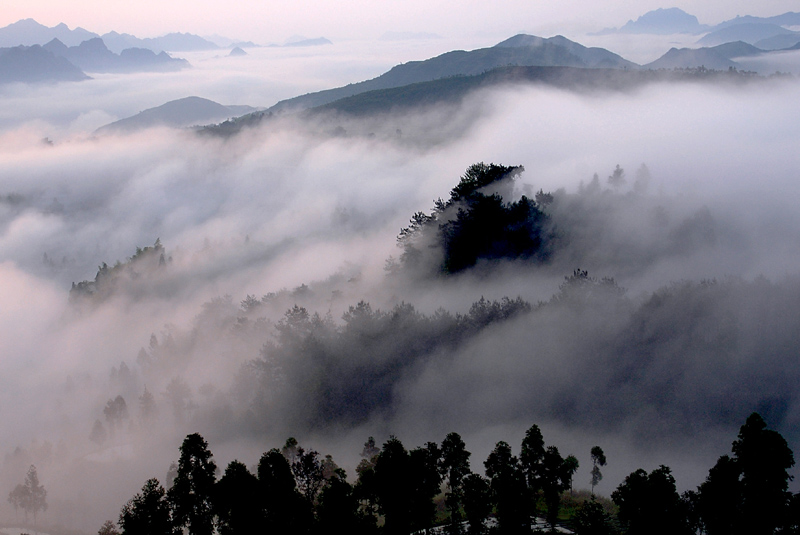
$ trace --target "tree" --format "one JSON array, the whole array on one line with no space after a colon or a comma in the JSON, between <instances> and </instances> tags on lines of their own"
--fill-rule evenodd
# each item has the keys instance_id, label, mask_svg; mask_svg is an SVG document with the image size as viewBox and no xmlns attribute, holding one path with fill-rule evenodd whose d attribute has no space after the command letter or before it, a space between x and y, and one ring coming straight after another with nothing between
<instances>
[{"instance_id":1,"label":"tree","mask_svg":"<svg viewBox=\"0 0 800 535\"><path fill-rule=\"evenodd\" d=\"M603 451L599 446L594 446L590 453L593 466L591 472L591 492L594 497L594 487L599 484L603 477L600 468L606 465L607 461Z\"/></svg>"},{"instance_id":2,"label":"tree","mask_svg":"<svg viewBox=\"0 0 800 535\"><path fill-rule=\"evenodd\" d=\"M469 535L482 535L485 531L485 522L492 510L491 490L488 481L483 477L478 474L471 473L464 478L463 488L464 488L463 500L465 516L469 526Z\"/></svg>"},{"instance_id":3,"label":"tree","mask_svg":"<svg viewBox=\"0 0 800 535\"><path fill-rule=\"evenodd\" d=\"M441 473L447 483L447 491L445 495L445 505L449 511L452 529L458 525L461 519L460 510L463 504L464 492L464 478L470 474L470 467L469 458L472 454L466 450L465 444L458 433L449 433L442 442L441 449L442 458L441 467Z\"/></svg>"},{"instance_id":4,"label":"tree","mask_svg":"<svg viewBox=\"0 0 800 535\"><path fill-rule=\"evenodd\" d=\"M545 504L547 508L546 520L554 531L560 504L560 497L561 493L569 488L569 483L573 472L570 471L573 463L568 463L561 456L558 450L555 446L549 446L545 451L541 467L541 483Z\"/></svg>"},{"instance_id":5,"label":"tree","mask_svg":"<svg viewBox=\"0 0 800 535\"><path fill-rule=\"evenodd\" d=\"M792 497L788 490L788 483L792 478L787 472L794 464L793 454L785 440L779 433L766 428L766 424L758 413L752 413L741 428L737 439L732 445L733 456L723 455L709 472L705 482L700 485L697 498L697 507L701 522L709 535L732 534L753 535L772 534L777 529L785 525L791 510Z\"/></svg>"},{"instance_id":6,"label":"tree","mask_svg":"<svg viewBox=\"0 0 800 535\"><path fill-rule=\"evenodd\" d=\"M518 201L510 202L514 187L513 180L525 170L522 166L508 166L480 163L470 166L453 189L447 201L437 200L430 215L420 212L413 215L409 226L401 230L397 244L404 249L400 259L405 266L419 266L447 273L455 273L474 266L480 261L494 261L500 259L518 259L543 258L546 254L546 246L550 236L546 227L547 217L536 202L523 195ZM544 206L549 200L548 195L541 192L540 199Z\"/></svg>"},{"instance_id":7,"label":"tree","mask_svg":"<svg viewBox=\"0 0 800 535\"><path fill-rule=\"evenodd\" d=\"M576 512L573 518L573 529L577 535L613 535L615 532L610 516L598 502L593 498L583 502Z\"/></svg>"},{"instance_id":8,"label":"tree","mask_svg":"<svg viewBox=\"0 0 800 535\"><path fill-rule=\"evenodd\" d=\"M217 518L217 525L220 535L234 535L238 533L244 533L254 526L259 525L262 521L259 499L259 481L247 468L243 463L235 460L228 465L223 476L215 485L212 496L213 511Z\"/></svg>"},{"instance_id":9,"label":"tree","mask_svg":"<svg viewBox=\"0 0 800 535\"><path fill-rule=\"evenodd\" d=\"M529 499L529 493L525 476L518 460L512 453L509 445L503 441L499 441L484 463L486 474L490 481L491 501L494 505L501 533L516 533L530 530Z\"/></svg>"},{"instance_id":10,"label":"tree","mask_svg":"<svg viewBox=\"0 0 800 535\"><path fill-rule=\"evenodd\" d=\"M129 416L127 405L124 399L120 394L116 398L108 400L103 410L105 418L109 425L112 436L117 427L125 420L127 420Z\"/></svg>"},{"instance_id":11,"label":"tree","mask_svg":"<svg viewBox=\"0 0 800 535\"><path fill-rule=\"evenodd\" d=\"M375 477L375 467L380 450L376 445L374 438L370 436L365 444L361 454L362 459L356 468L358 478L354 489L354 493L360 504L360 509L366 517L376 518L378 513L376 480Z\"/></svg>"},{"instance_id":12,"label":"tree","mask_svg":"<svg viewBox=\"0 0 800 535\"><path fill-rule=\"evenodd\" d=\"M151 423L155 417L156 409L155 397L145 386L142 394L139 398L140 419L145 423Z\"/></svg>"},{"instance_id":13,"label":"tree","mask_svg":"<svg viewBox=\"0 0 800 535\"><path fill-rule=\"evenodd\" d=\"M215 483L217 467L208 448L208 444L200 434L195 433L186 436L180 449L181 453L178 464L178 472L173 484L168 493L169 500L172 505L175 521L177 526L188 528L193 535L211 535L213 531L213 515L211 497Z\"/></svg>"},{"instance_id":14,"label":"tree","mask_svg":"<svg viewBox=\"0 0 800 535\"><path fill-rule=\"evenodd\" d=\"M26 487L22 484L18 484L9 494L8 498L8 502L14 507L15 511L15 518L19 508L23 508L26 516L26 522L27 520L28 511L25 507L27 500L27 491Z\"/></svg>"},{"instance_id":15,"label":"tree","mask_svg":"<svg viewBox=\"0 0 800 535\"><path fill-rule=\"evenodd\" d=\"M617 164L611 175L608 177L608 181L609 185L616 189L620 188L626 183L625 174L624 170Z\"/></svg>"},{"instance_id":16,"label":"tree","mask_svg":"<svg viewBox=\"0 0 800 535\"><path fill-rule=\"evenodd\" d=\"M436 508L433 499L440 491L442 479L440 472L441 450L436 442L427 442L425 446L413 449L409 453L409 471L407 476L410 481L408 485L411 490L410 511L411 531L417 531L427 529L433 524Z\"/></svg>"},{"instance_id":17,"label":"tree","mask_svg":"<svg viewBox=\"0 0 800 535\"><path fill-rule=\"evenodd\" d=\"M409 477L410 465L408 453L399 439L393 436L385 443L377 458L375 466L375 492L379 509L385 518L384 529L387 534L404 534L410 532L410 524L412 484Z\"/></svg>"},{"instance_id":18,"label":"tree","mask_svg":"<svg viewBox=\"0 0 800 535\"><path fill-rule=\"evenodd\" d=\"M101 421L97 419L94 424L90 433L89 438L90 440L100 446L104 443L107 437L106 431Z\"/></svg>"},{"instance_id":19,"label":"tree","mask_svg":"<svg viewBox=\"0 0 800 535\"><path fill-rule=\"evenodd\" d=\"M520 460L520 465L525 476L527 485L532 497L541 489L541 478L542 464L545 454L545 445L542 433L538 425L534 424L527 430L521 445Z\"/></svg>"},{"instance_id":20,"label":"tree","mask_svg":"<svg viewBox=\"0 0 800 535\"><path fill-rule=\"evenodd\" d=\"M36 468L33 464L28 469L22 489L19 489L19 486L14 489L9 497L10 502L13 496L18 501L18 505L26 512L26 521L29 513L33 515L34 520L34 524L36 524L38 512L47 510L48 505L46 501L46 497L47 493L43 485L40 484Z\"/></svg>"},{"instance_id":21,"label":"tree","mask_svg":"<svg viewBox=\"0 0 800 535\"><path fill-rule=\"evenodd\" d=\"M298 492L291 465L280 450L273 448L262 455L258 465L257 473L259 482L262 514L264 518L265 532L276 532L280 533L301 532L309 529L312 520L310 507L307 502Z\"/></svg>"},{"instance_id":22,"label":"tree","mask_svg":"<svg viewBox=\"0 0 800 535\"><path fill-rule=\"evenodd\" d=\"M568 481L568 487L571 494L573 490L573 479L574 475L579 467L579 462L577 458L573 455L569 455L564 459L564 463L563 467Z\"/></svg>"},{"instance_id":23,"label":"tree","mask_svg":"<svg viewBox=\"0 0 800 535\"><path fill-rule=\"evenodd\" d=\"M163 395L166 397L172 407L175 421L182 424L186 419L186 415L193 406L192 399L192 392L190 387L184 380L179 377L174 377L167 386Z\"/></svg>"},{"instance_id":24,"label":"tree","mask_svg":"<svg viewBox=\"0 0 800 535\"><path fill-rule=\"evenodd\" d=\"M743 512L742 503L742 492L740 486L740 470L735 460L727 455L722 455L710 470L706 479L698 488L698 509L705 532L709 535L729 535L737 533L741 524L740 519Z\"/></svg>"},{"instance_id":25,"label":"tree","mask_svg":"<svg viewBox=\"0 0 800 535\"><path fill-rule=\"evenodd\" d=\"M612 494L612 499L619 508L618 518L626 529L625 533L629 535L681 535L691 533L688 523L686 506L677 492L674 478L669 468L663 465L648 474L642 468L629 475Z\"/></svg>"},{"instance_id":26,"label":"tree","mask_svg":"<svg viewBox=\"0 0 800 535\"><path fill-rule=\"evenodd\" d=\"M170 516L170 506L167 500L165 491L157 479L153 478L147 481L140 492L125 504L120 512L119 524L122 529L122 535L176 535L177 531L172 524Z\"/></svg>"},{"instance_id":27,"label":"tree","mask_svg":"<svg viewBox=\"0 0 800 535\"><path fill-rule=\"evenodd\" d=\"M374 519L370 522L358 513L359 505L358 500L354 493L353 487L343 478L336 477L329 479L319 495L319 502L317 508L317 529L319 533L338 533L356 534L369 532L375 530Z\"/></svg>"},{"instance_id":28,"label":"tree","mask_svg":"<svg viewBox=\"0 0 800 535\"><path fill-rule=\"evenodd\" d=\"M112 521L108 520L101 527L98 532L98 535L120 535L120 533L116 526Z\"/></svg>"},{"instance_id":29,"label":"tree","mask_svg":"<svg viewBox=\"0 0 800 535\"><path fill-rule=\"evenodd\" d=\"M754 535L771 534L783 521L791 496L788 490L788 483L791 478L787 471L795 464L792 452L784 438L776 431L768 430L762 417L756 412L748 417L732 447L741 476L742 509L743 513L741 528L742 532Z\"/></svg>"},{"instance_id":30,"label":"tree","mask_svg":"<svg viewBox=\"0 0 800 535\"><path fill-rule=\"evenodd\" d=\"M294 454L295 461L291 463L292 471L299 491L306 499L311 508L316 503L317 497L325 481L323 468L318 452L311 450L307 451L301 447L297 447Z\"/></svg>"}]
</instances>

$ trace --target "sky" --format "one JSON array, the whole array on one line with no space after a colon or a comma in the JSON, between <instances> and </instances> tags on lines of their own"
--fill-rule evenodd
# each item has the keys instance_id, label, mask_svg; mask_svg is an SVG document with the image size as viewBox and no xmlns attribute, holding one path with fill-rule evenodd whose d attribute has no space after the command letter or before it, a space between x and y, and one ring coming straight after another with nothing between
<instances>
[{"instance_id":1,"label":"sky","mask_svg":"<svg viewBox=\"0 0 800 535\"><path fill-rule=\"evenodd\" d=\"M0 12L0 27L24 18L32 18L50 27L62 22L73 28L77 26L102 34L112 30L144 37L154 37L171 32L185 32L203 35L219 34L236 39L251 40L260 44L282 41L294 35L313 37L323 36L339 40L376 38L388 31L432 32L447 37L463 35L511 35L522 31L539 33L545 36L568 31L585 32L597 31L606 27L618 27L650 10L662 7L678 7L698 17L700 23L713 24L741 15L771 16L798 9L794 0L771 0L757 3L744 0L685 1L665 4L657 0L636 1L614 0L595 2L584 0L567 0L559 3L529 0L506 0L490 3L473 0L462 1L386 0L379 2L364 0L302 0L293 2L249 0L226 2L215 0L173 0L167 3L148 0L133 2L117 0L84 0L77 2L63 2L59 0L32 0L28 2L10 2L6 0Z\"/></svg>"}]
</instances>

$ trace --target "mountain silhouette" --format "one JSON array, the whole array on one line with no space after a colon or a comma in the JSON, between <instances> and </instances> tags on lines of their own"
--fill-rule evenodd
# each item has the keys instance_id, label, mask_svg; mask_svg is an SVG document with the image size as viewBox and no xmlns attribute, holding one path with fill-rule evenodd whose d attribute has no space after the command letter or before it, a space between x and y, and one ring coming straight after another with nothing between
<instances>
[{"instance_id":1,"label":"mountain silhouette","mask_svg":"<svg viewBox=\"0 0 800 535\"><path fill-rule=\"evenodd\" d=\"M51 52L38 45L33 45L0 49L0 84L16 82L32 83L70 81L80 81L90 79L84 72L64 58L56 56Z\"/></svg>"},{"instance_id":2,"label":"mountain silhouette","mask_svg":"<svg viewBox=\"0 0 800 535\"><path fill-rule=\"evenodd\" d=\"M164 52L157 54L151 50L139 48L128 48L117 54L109 50L101 38L97 37L83 42L79 46L68 47L58 39L54 39L42 47L58 57L63 57L86 72L104 73L115 72L157 72L178 70L190 66L186 60L178 58L173 58Z\"/></svg>"},{"instance_id":3,"label":"mountain silhouette","mask_svg":"<svg viewBox=\"0 0 800 535\"><path fill-rule=\"evenodd\" d=\"M255 108L248 106L225 106L210 100L195 96L188 97L168 102L160 106L145 110L131 117L119 120L102 127L95 132L99 134L122 132L130 132L156 126L163 126L179 128L222 121L226 119L254 111Z\"/></svg>"},{"instance_id":4,"label":"mountain silhouette","mask_svg":"<svg viewBox=\"0 0 800 535\"><path fill-rule=\"evenodd\" d=\"M530 35L520 34L491 47L469 51L453 51L422 61L411 61L394 67L387 72L373 79L337 88L304 95L279 102L269 110L274 113L311 108L364 92L397 87L454 76L476 75L498 67L511 65L526 66L561 66L591 68L639 68L635 64L605 49L585 47L562 36L557 36L547 39Z\"/></svg>"}]
</instances>

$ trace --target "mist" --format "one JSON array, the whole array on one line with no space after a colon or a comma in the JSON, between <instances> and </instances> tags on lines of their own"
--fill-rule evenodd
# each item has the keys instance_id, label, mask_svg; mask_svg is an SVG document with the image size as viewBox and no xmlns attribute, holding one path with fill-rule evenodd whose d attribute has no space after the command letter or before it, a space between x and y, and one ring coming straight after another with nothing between
<instances>
[{"instance_id":1,"label":"mist","mask_svg":"<svg viewBox=\"0 0 800 535\"><path fill-rule=\"evenodd\" d=\"M590 447L600 443L610 460L598 492L607 495L634 469L671 465L681 489L696 487L719 455L726 453L745 417L756 409L797 448L797 320L800 217L797 212L800 127L800 87L794 78L746 85L656 84L625 92L572 92L520 85L476 93L448 107L362 119L343 116L277 119L226 139L164 128L122 136L93 136L93 128L184 94L186 84L221 103L269 106L281 98L368 78L409 57L391 42L369 59L353 62L358 47L322 54L264 50L236 65L210 55L196 55L187 74L107 76L76 85L4 89L0 143L0 360L2 488L13 488L34 461L51 503L47 516L75 529L94 531L152 476L163 480L185 434L202 432L221 467L236 457L249 465L289 436L334 458L352 477L362 442L372 434L380 443L393 433L411 447L459 431L478 469L495 442L506 439L517 450L525 429L536 422L549 442L582 461L575 484L587 486ZM395 239L415 212L430 212L475 162L525 166L508 201L543 190L555 196L546 210L558 240L547 262L489 261L449 277L385 269L387 259L402 256ZM290 308L305 308L323 347L316 354L287 335ZM580 267L597 280L611 276L619 291L572 295L565 279ZM531 305L502 319L480 320L473 303L507 298ZM69 290L74 282L93 281L104 262L111 270L119 260L119 277L90 297ZM122 395L130 415L113 430L103 411L107 402ZM330 393L374 392L362 404L340 405ZM359 342L355 312L374 330L373 346ZM156 412L146 418L138 401L145 388L155 396ZM346 380L371 372L377 379L361 391ZM427 57L447 43L423 43L412 53ZM89 439L96 419L109 431L104 442ZM607 180L619 164L626 181L616 189ZM312 65L327 64L315 77L295 76ZM60 106L45 103L53 94L67 95ZM328 370L317 389L311 372Z\"/></svg>"}]
</instances>

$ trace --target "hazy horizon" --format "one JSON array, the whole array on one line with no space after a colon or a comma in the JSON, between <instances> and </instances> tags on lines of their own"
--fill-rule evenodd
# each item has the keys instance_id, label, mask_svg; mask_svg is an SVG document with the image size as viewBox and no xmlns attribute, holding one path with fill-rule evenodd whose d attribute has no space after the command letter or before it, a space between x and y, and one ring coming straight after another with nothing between
<instances>
[{"instance_id":1,"label":"hazy horizon","mask_svg":"<svg viewBox=\"0 0 800 535\"><path fill-rule=\"evenodd\" d=\"M596 3L574 0L556 5L531 3L523 0L510 0L498 6L477 2L404 2L400 4L376 4L362 1L343 4L332 0L294 3L290 6L252 1L224 4L209 0L201 2L147 2L135 4L101 2L94 0L69 5L53 0L36 0L23 4L7 5L0 15L0 27L28 17L50 27L63 22L72 29L79 27L100 34L114 31L133 34L140 38L155 37L174 32L208 35L218 34L231 39L252 41L259 44L280 43L295 35L313 38L322 36L339 41L376 39L387 32L429 32L451 39L467 38L498 39L520 33L532 33L546 37L560 33L578 36L611 27L619 27L651 10L676 6L697 17L702 24L715 24L741 15L772 16L798 9L792 0L778 0L757 4L740 0L733 2L714 0L675 3L666 5L653 0L632 4L618 0Z\"/></svg>"}]
</instances>

